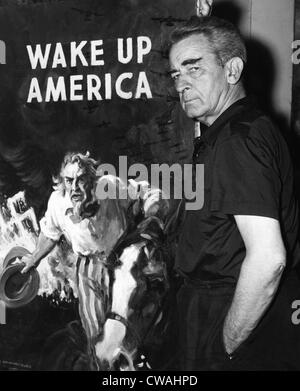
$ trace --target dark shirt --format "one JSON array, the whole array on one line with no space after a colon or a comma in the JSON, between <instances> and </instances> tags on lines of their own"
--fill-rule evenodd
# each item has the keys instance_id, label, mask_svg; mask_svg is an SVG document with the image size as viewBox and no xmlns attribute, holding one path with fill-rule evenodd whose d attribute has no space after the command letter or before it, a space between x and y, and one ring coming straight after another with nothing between
<instances>
[{"instance_id":1,"label":"dark shirt","mask_svg":"<svg viewBox=\"0 0 300 391\"><path fill-rule=\"evenodd\" d=\"M208 281L221 280L236 283L241 266L246 254L245 247L233 215L253 215L269 217L279 220L287 253L288 267L292 267L298 259L299 249L298 240L298 209L293 190L293 171L288 149L284 139L269 118L256 108L247 97L232 104L195 142L194 162L204 164L204 204L201 210L186 211L176 256L176 267L180 273L192 279Z\"/></svg>"}]
</instances>

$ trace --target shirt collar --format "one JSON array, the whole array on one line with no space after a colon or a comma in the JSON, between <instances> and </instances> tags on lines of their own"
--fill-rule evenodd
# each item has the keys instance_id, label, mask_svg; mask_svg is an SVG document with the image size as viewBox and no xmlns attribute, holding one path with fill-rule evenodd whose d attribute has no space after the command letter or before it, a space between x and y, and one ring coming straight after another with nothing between
<instances>
[{"instance_id":1,"label":"shirt collar","mask_svg":"<svg viewBox=\"0 0 300 391\"><path fill-rule=\"evenodd\" d=\"M201 141L209 145L213 145L216 140L221 129L231 118L243 109L248 106L251 101L249 97L245 97L235 102L224 111L213 123L213 124L206 128L203 133L200 137ZM199 137L194 140L194 144L197 140Z\"/></svg>"}]
</instances>

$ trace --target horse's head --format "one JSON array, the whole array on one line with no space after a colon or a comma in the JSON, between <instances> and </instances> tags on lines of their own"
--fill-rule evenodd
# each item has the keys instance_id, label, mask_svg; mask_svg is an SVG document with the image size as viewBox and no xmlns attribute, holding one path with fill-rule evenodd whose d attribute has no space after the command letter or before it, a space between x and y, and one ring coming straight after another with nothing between
<instances>
[{"instance_id":1,"label":"horse's head","mask_svg":"<svg viewBox=\"0 0 300 391\"><path fill-rule=\"evenodd\" d=\"M109 266L111 266L110 293L110 306L101 339L96 345L96 354L100 363L100 367L105 369L134 370L144 363L144 350L149 346L155 347L159 344L162 337L162 309L164 298L168 290L167 267L163 252L163 227L161 221L153 215L140 223L134 232L128 232L120 238L109 259ZM161 326L160 332L154 332Z\"/></svg>"}]
</instances>

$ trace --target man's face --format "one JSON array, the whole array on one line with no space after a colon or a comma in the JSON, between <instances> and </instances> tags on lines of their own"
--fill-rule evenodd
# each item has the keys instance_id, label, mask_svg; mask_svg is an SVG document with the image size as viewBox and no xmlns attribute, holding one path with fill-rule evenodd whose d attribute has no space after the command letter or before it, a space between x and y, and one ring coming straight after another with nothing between
<instances>
[{"instance_id":1,"label":"man's face","mask_svg":"<svg viewBox=\"0 0 300 391\"><path fill-rule=\"evenodd\" d=\"M201 121L209 125L222 113L223 104L229 89L229 85L226 78L226 69L220 65L215 55L210 48L207 38L201 34L194 34L178 42L172 46L170 53L170 61L171 75L174 80L176 89L179 94L181 104L188 117Z\"/></svg>"},{"instance_id":2,"label":"man's face","mask_svg":"<svg viewBox=\"0 0 300 391\"><path fill-rule=\"evenodd\" d=\"M73 204L79 203L83 201L86 197L86 193L88 188L90 188L88 175L86 173L84 169L79 167L78 163L68 163L64 169L63 174L65 187L67 192L68 193Z\"/></svg>"}]
</instances>

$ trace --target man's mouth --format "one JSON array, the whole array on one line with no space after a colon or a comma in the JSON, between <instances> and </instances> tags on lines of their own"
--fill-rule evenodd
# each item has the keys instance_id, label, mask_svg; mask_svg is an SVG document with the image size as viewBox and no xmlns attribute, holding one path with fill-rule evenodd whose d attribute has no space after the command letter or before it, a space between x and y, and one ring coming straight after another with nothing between
<instances>
[{"instance_id":1,"label":"man's mouth","mask_svg":"<svg viewBox=\"0 0 300 391\"><path fill-rule=\"evenodd\" d=\"M188 99L184 100L184 104L188 104L196 100L195 98L191 99Z\"/></svg>"},{"instance_id":2,"label":"man's mouth","mask_svg":"<svg viewBox=\"0 0 300 391\"><path fill-rule=\"evenodd\" d=\"M80 194L73 194L71 197L72 200L76 201L80 201L82 199L82 195Z\"/></svg>"}]
</instances>

